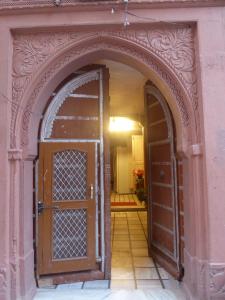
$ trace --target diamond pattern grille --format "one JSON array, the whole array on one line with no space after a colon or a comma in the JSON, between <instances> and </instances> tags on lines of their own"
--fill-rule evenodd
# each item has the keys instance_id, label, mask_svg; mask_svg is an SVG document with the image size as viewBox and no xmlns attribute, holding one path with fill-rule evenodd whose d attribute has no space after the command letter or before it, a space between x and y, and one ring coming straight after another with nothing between
<instances>
[{"instance_id":1,"label":"diamond pattern grille","mask_svg":"<svg viewBox=\"0 0 225 300\"><path fill-rule=\"evenodd\" d=\"M87 178L87 153L75 150L67 150L54 154L53 165L53 201L72 200L81 200L85 199L86 194Z\"/></svg>"},{"instance_id":2,"label":"diamond pattern grille","mask_svg":"<svg viewBox=\"0 0 225 300\"><path fill-rule=\"evenodd\" d=\"M87 209L67 209L69 210L54 211L53 216L53 259L68 259L87 256Z\"/></svg>"}]
</instances>

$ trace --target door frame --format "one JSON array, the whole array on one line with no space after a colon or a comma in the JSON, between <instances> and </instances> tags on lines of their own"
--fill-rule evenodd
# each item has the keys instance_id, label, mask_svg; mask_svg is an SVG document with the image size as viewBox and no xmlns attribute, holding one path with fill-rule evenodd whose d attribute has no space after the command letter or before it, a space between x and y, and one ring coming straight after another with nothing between
<instances>
[{"instance_id":1,"label":"door frame","mask_svg":"<svg viewBox=\"0 0 225 300\"><path fill-rule=\"evenodd\" d=\"M32 64L35 68L30 68L29 79L24 90L21 86L20 94L17 89L18 85L14 84L15 101L22 104L16 108L9 121L11 145L7 153L9 161L10 184L4 186L4 191L10 202L10 211L16 211L15 218L10 218L10 226L21 245L15 254L19 259L15 263L16 268L20 269L18 276L23 288L18 290L17 295L28 295L35 292L36 287L33 273L34 267L33 248L32 216L33 180L32 182L33 166L37 157L38 131L44 109L49 96L57 85L67 76L79 68L99 59L109 59L130 65L142 72L159 87L166 99L174 117L177 133L177 151L184 159L184 212L185 234L185 254L184 263L186 267L186 284L189 291L197 291L198 283L209 274L208 270L216 267L207 265L208 252L207 247L209 243L208 234L209 222L207 212L207 195L205 166L204 143L204 133L201 129L202 116L201 111L202 107L201 96L197 107L188 88L191 84L184 82L179 68L174 68L170 63L170 59L159 53L157 47L146 44L140 45L140 39L134 39L134 35L126 35L122 36L116 23L110 26L110 31L105 31L100 34L102 28L84 27L77 38L71 39L66 43L58 43L58 50L47 57L38 67L33 59ZM193 63L190 74L195 75L195 60L196 56L194 43L196 34L195 27L192 22L193 27L188 24L184 24L185 29L190 33L186 45ZM31 35L24 31L20 31L21 39L17 41L22 44L24 41L34 43L40 39L40 34ZM161 36L166 36L172 32L177 33L181 29L179 25L168 28L155 27L160 28ZM14 63L19 66L16 72L20 75L24 61L15 55ZM54 33L59 31L52 27L49 32L41 32L47 37L57 39ZM142 29L138 24L134 31L138 37ZM20 80L20 76L14 75L14 81ZM14 45L16 55L21 51ZM154 28L149 28L149 33L154 33ZM66 37L68 32L59 34ZM24 225L24 217L29 226ZM32 28L31 32L36 33L36 29ZM11 254L10 258L14 259L14 254ZM174 42L172 37L170 43ZM197 246L195 240L199 241ZM7 130L5 134L7 140Z\"/></svg>"}]
</instances>

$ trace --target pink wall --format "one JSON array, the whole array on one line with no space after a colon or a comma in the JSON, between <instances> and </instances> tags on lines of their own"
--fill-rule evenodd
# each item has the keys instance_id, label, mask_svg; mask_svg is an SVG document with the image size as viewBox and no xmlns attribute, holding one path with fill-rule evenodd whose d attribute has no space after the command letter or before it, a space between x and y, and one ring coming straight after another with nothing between
<instances>
[{"instance_id":1,"label":"pink wall","mask_svg":"<svg viewBox=\"0 0 225 300\"><path fill-rule=\"evenodd\" d=\"M195 67L188 73L184 69L185 64L178 56L176 67L159 53L143 44L141 50L137 39L131 42L132 34L125 37L113 37L113 34L108 32L90 40L85 35L90 35L90 27L77 28L78 36L83 36L85 47L80 53L74 52L74 57L56 70L54 74L50 73L51 63L56 65L66 54L78 44L77 38L70 44L64 43L66 31L62 26L70 26L71 30L76 31L75 25L119 24L119 27L111 26L111 30L115 32L122 31L123 12L110 15L111 4L104 11L78 11L71 9L67 12L60 8L32 12L25 14L23 9L16 15L5 13L0 16L0 163L1 168L0 185L0 229L1 237L0 258L0 300L31 299L35 291L33 268L32 223L32 162L37 152L37 128L42 110L50 93L55 87L69 72L98 58L111 58L135 66L157 84L166 98L174 116L179 137L179 148L184 157L185 181L185 276L184 284L190 299L224 299L225 273L225 203L224 199L225 189L224 179L225 167L225 131L224 127L225 103L223 96L225 92L225 48L224 15L225 11L223 7L206 8L134 9L133 13L156 20L196 22L196 30L194 30L195 50L190 57L196 59ZM53 30L57 26L62 34L62 46L57 43L58 53L48 54L52 51L48 46L45 54L43 44L36 43L34 33L30 36L23 32L25 44L20 54L14 43L14 53L18 54L13 63L13 37L9 29L26 28L33 32L35 28L44 27L46 32ZM197 99L198 109L196 110L188 92L188 84L181 81L181 74L196 75L198 91ZM182 94L185 108L189 117L189 126L184 126L176 97L176 89L170 88L174 84ZM20 106L16 116L16 127L10 130L10 124L15 112L11 107L12 96L12 83L16 93L23 93L16 95ZM143 57L147 51L152 60L156 59L156 66L172 77L170 85L161 78L156 67L150 65ZM19 62L25 51L28 58L40 54L35 64L29 66L30 60L23 66ZM24 116L24 111L34 91L33 106L35 113L30 117ZM142 33L149 29L148 21L129 17L130 21L133 25L137 22L146 23L146 27L142 27ZM179 47L168 38L167 54ZM38 82L46 71L49 71L45 84L38 89ZM140 39L140 26L132 26L134 32ZM22 135L27 130L28 143L21 143ZM169 26L165 22L162 29L165 35ZM49 43L55 40L51 32ZM16 78L17 74L23 74L23 77ZM101 25L97 31L103 30ZM176 32L179 25L175 24ZM156 25L162 31L161 25ZM4 95L9 98L6 102ZM37 68L33 74L33 68ZM23 85L22 91L19 85ZM33 40L29 43L31 36Z\"/></svg>"}]
</instances>

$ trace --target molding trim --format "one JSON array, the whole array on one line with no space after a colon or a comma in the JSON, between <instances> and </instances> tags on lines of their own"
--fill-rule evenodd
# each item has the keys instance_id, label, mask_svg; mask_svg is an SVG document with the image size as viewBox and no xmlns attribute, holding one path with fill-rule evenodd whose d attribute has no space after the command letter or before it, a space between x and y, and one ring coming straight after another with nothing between
<instances>
[{"instance_id":1,"label":"molding trim","mask_svg":"<svg viewBox=\"0 0 225 300\"><path fill-rule=\"evenodd\" d=\"M91 0L87 1L77 0L71 0L61 1L60 5L56 7L53 0L1 0L0 7L0 12L6 12L10 13L12 11L18 10L29 9L43 9L50 8L55 10L61 8L67 8L71 10L71 8L82 10L91 9L103 10L107 9L112 6L117 7L123 5L124 1L120 0L115 3L115 1L109 0L99 0L95 1ZM130 0L129 7L132 8L169 8L173 7L177 8L186 7L209 7L224 6L225 3L224 0L170 0L145 0L141 1L134 0Z\"/></svg>"},{"instance_id":2,"label":"molding trim","mask_svg":"<svg viewBox=\"0 0 225 300\"><path fill-rule=\"evenodd\" d=\"M22 153L23 153L22 149L9 149L8 152L8 159L11 160L22 160Z\"/></svg>"},{"instance_id":3,"label":"molding trim","mask_svg":"<svg viewBox=\"0 0 225 300\"><path fill-rule=\"evenodd\" d=\"M209 264L209 284L210 294L211 298L210 299L214 300L225 299L225 264Z\"/></svg>"}]
</instances>

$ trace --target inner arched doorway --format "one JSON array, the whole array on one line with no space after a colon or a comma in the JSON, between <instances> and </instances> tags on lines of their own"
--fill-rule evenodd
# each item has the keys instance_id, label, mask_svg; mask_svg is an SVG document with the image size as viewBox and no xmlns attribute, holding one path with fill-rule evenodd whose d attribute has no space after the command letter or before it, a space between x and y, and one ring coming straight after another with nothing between
<instances>
[{"instance_id":1,"label":"inner arched doorway","mask_svg":"<svg viewBox=\"0 0 225 300\"><path fill-rule=\"evenodd\" d=\"M110 255L109 214L110 203L109 199L110 185L108 168L109 163L108 131L107 131L109 116L108 93L108 73L107 68L100 66L90 66L80 70L65 80L54 93L53 99L50 98L41 127L39 162L40 167L39 180L39 199L43 198L39 205L38 265L38 275L65 274L60 277L61 282L69 280L93 279L110 278ZM179 228L178 206L176 197L177 193L175 152L174 127L171 114L163 97L154 85L146 85L145 117L146 133L145 139L146 151L146 186L151 205L148 200L149 226L149 245L157 260L178 278L181 273L180 267ZM160 145L160 155L163 159L152 162L153 158L149 159L148 150ZM163 160L168 153L168 145L171 152L167 161ZM153 110L158 105L157 112L148 111L148 106ZM169 188L169 196L165 193L162 188ZM167 220L167 226L163 222L164 216ZM165 150L161 149L163 145L167 146ZM159 177L158 183L154 176ZM155 130L158 125L162 127ZM156 191L156 186L161 188ZM155 195L151 196L154 190Z\"/></svg>"}]
</instances>

